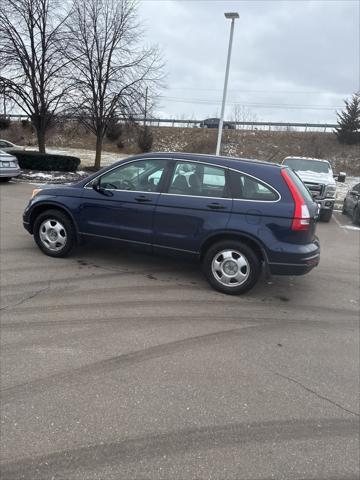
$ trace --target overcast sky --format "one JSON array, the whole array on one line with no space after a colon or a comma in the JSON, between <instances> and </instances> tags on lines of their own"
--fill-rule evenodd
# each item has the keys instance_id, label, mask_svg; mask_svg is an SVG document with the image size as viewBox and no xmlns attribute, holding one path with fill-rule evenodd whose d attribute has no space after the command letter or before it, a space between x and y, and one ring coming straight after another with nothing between
<instances>
[{"instance_id":1,"label":"overcast sky","mask_svg":"<svg viewBox=\"0 0 360 480\"><path fill-rule=\"evenodd\" d=\"M139 13L146 30L146 41L158 44L164 55L167 71L166 88L163 92L156 112L163 116L180 117L200 119L219 115L220 111L230 27L230 20L225 19L224 11L238 11L240 18L236 19L225 118L232 119L234 104L240 104L252 116L261 121L336 122L335 109L343 106L343 99L360 89L359 74L360 13L358 0L290 0L286 1L192 0L140 0Z\"/></svg>"}]
</instances>

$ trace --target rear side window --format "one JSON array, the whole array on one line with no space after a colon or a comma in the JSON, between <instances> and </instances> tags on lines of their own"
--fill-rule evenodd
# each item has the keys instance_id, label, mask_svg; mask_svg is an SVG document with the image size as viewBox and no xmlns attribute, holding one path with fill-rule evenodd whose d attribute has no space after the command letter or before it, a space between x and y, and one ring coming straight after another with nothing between
<instances>
[{"instance_id":1,"label":"rear side window","mask_svg":"<svg viewBox=\"0 0 360 480\"><path fill-rule=\"evenodd\" d=\"M279 199L278 193L270 187L259 180L242 173L238 172L231 171L231 179L232 195L234 199L250 200L263 201L275 201Z\"/></svg>"},{"instance_id":2,"label":"rear side window","mask_svg":"<svg viewBox=\"0 0 360 480\"><path fill-rule=\"evenodd\" d=\"M288 174L291 178L301 193L303 197L306 202L313 202L313 199L311 194L308 189L302 181L294 171L290 168L288 168L287 171Z\"/></svg>"},{"instance_id":3,"label":"rear side window","mask_svg":"<svg viewBox=\"0 0 360 480\"><path fill-rule=\"evenodd\" d=\"M209 166L200 163L182 162L178 162L176 165L169 189L169 193L173 194L221 198L226 197L226 173L224 168Z\"/></svg>"}]
</instances>

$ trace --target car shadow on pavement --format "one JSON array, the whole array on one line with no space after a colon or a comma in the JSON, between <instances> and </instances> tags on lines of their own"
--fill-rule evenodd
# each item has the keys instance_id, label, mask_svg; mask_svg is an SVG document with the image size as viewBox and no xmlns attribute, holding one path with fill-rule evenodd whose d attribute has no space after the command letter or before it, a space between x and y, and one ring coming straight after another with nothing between
<instances>
[{"instance_id":1,"label":"car shadow on pavement","mask_svg":"<svg viewBox=\"0 0 360 480\"><path fill-rule=\"evenodd\" d=\"M197 286L202 289L211 291L222 296L226 295L212 290L203 276L200 261L193 257L186 258L182 255L178 257L172 255L147 253L136 248L120 245L116 241L88 241L82 247L75 250L71 256L78 264L80 268L93 268L122 273L142 275L148 279L159 282L159 288L162 283L172 281L180 285ZM295 285L299 277L278 276L269 277L264 270L256 286L244 295L248 298L266 297L262 300L269 298L277 300L281 303L286 303L290 301L289 290Z\"/></svg>"}]
</instances>

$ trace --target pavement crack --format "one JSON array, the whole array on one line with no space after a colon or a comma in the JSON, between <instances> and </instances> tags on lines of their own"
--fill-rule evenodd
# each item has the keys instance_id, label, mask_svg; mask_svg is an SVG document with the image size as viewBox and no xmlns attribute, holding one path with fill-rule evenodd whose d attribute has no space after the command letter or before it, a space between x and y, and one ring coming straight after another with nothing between
<instances>
[{"instance_id":1,"label":"pavement crack","mask_svg":"<svg viewBox=\"0 0 360 480\"><path fill-rule=\"evenodd\" d=\"M360 414L349 409L348 409L335 401L323 395L308 387L299 381L289 376L270 370L273 374L294 383L302 388L308 392L325 401L331 404L352 415L354 415L360 417Z\"/></svg>"},{"instance_id":2,"label":"pavement crack","mask_svg":"<svg viewBox=\"0 0 360 480\"><path fill-rule=\"evenodd\" d=\"M47 286L32 293L23 298L17 302L13 304L9 304L4 306L0 308L0 311L2 311L19 306L20 305L35 297L51 288L51 280L49 280Z\"/></svg>"}]
</instances>

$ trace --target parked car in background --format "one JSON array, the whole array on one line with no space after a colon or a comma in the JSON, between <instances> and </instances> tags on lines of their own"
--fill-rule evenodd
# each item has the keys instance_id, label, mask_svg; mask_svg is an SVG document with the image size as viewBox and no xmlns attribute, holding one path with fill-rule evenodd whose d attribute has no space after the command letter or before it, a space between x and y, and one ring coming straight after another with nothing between
<instances>
[{"instance_id":1,"label":"parked car in background","mask_svg":"<svg viewBox=\"0 0 360 480\"><path fill-rule=\"evenodd\" d=\"M204 120L199 124L200 128L214 128L218 129L219 128L220 120L219 118L209 118ZM235 129L235 125L232 123L224 121L223 124L223 128L226 129Z\"/></svg>"},{"instance_id":2,"label":"parked car in background","mask_svg":"<svg viewBox=\"0 0 360 480\"><path fill-rule=\"evenodd\" d=\"M53 257L62 257L68 254L74 245L88 238L115 240L155 252L165 252L195 258L201 262L206 278L214 288L224 293L235 294L243 293L255 285L263 267L272 274L299 275L307 273L319 263L320 247L315 232L318 207L303 184L290 168L271 163L207 155L177 153L152 153L132 157L118 162L75 184L35 190L23 216L24 228L32 234L39 248L46 254Z\"/></svg>"},{"instance_id":3,"label":"parked car in background","mask_svg":"<svg viewBox=\"0 0 360 480\"><path fill-rule=\"evenodd\" d=\"M336 195L336 186L335 177L340 182L345 182L346 174L342 173L338 175L334 175L329 161L320 159L305 157L293 157L289 156L284 159L282 164L288 166L297 173L300 178L307 187L312 195L313 199L320 205L320 221L329 222L332 216Z\"/></svg>"},{"instance_id":4,"label":"parked car in background","mask_svg":"<svg viewBox=\"0 0 360 480\"><path fill-rule=\"evenodd\" d=\"M15 177L19 175L21 171L19 167L17 158L10 154L0 150L0 181L9 181L13 177Z\"/></svg>"},{"instance_id":5,"label":"parked car in background","mask_svg":"<svg viewBox=\"0 0 360 480\"><path fill-rule=\"evenodd\" d=\"M360 225L360 183L357 184L349 189L343 203L342 212L343 214L347 214L351 216L353 223Z\"/></svg>"},{"instance_id":6,"label":"parked car in background","mask_svg":"<svg viewBox=\"0 0 360 480\"><path fill-rule=\"evenodd\" d=\"M13 143L6 140L0 139L0 150L1 150L5 152L10 152L14 150L25 150L25 147L13 144Z\"/></svg>"}]
</instances>

